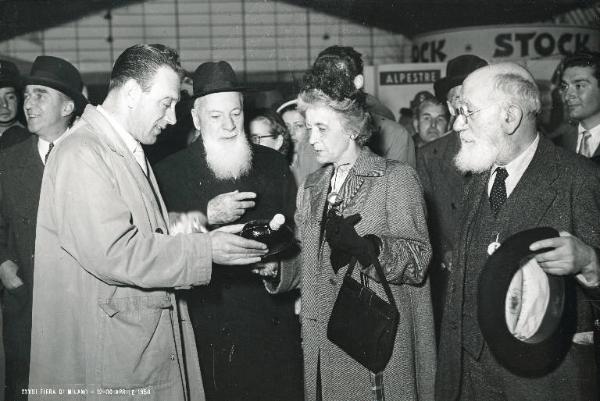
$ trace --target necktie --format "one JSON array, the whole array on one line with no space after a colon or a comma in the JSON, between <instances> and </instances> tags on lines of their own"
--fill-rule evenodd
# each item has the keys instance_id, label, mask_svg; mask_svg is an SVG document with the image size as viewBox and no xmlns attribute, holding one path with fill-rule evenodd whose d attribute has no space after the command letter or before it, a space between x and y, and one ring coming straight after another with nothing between
<instances>
[{"instance_id":1,"label":"necktie","mask_svg":"<svg viewBox=\"0 0 600 401\"><path fill-rule=\"evenodd\" d=\"M590 144L591 133L587 131L583 131L578 153L583 156L587 158L591 157L592 156L592 152Z\"/></svg>"},{"instance_id":2,"label":"necktie","mask_svg":"<svg viewBox=\"0 0 600 401\"><path fill-rule=\"evenodd\" d=\"M489 200L492 213L496 216L501 207L507 198L506 190L505 181L508 176L507 170L499 166L495 171L495 179L490 193Z\"/></svg>"},{"instance_id":3,"label":"necktie","mask_svg":"<svg viewBox=\"0 0 600 401\"><path fill-rule=\"evenodd\" d=\"M137 162L146 176L148 175L147 164L145 155L142 146L138 143L136 147L133 152L133 154Z\"/></svg>"},{"instance_id":4,"label":"necktie","mask_svg":"<svg viewBox=\"0 0 600 401\"><path fill-rule=\"evenodd\" d=\"M44 159L44 164L46 164L48 160L48 158L54 146L55 145L51 142L50 141L49 147Z\"/></svg>"}]
</instances>

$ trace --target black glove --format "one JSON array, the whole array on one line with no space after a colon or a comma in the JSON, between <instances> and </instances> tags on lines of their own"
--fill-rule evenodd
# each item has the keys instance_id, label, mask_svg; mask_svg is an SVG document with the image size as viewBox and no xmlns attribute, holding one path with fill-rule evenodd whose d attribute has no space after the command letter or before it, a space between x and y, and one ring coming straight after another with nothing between
<instances>
[{"instance_id":1,"label":"black glove","mask_svg":"<svg viewBox=\"0 0 600 401\"><path fill-rule=\"evenodd\" d=\"M325 228L325 237L331 249L331 262L335 273L343 266L349 263L351 256L356 257L363 267L367 267L371 265L373 260L379 255L379 247L380 241L378 237L372 234L366 235L362 238L356 231L354 225L358 223L362 218L358 213L345 218L334 213L329 213Z\"/></svg>"}]
</instances>

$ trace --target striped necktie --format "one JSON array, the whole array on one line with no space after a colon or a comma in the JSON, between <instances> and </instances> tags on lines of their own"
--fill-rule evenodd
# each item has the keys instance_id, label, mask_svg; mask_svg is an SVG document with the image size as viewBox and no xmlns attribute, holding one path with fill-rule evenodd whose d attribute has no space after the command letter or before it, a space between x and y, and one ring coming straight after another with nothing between
<instances>
[{"instance_id":1,"label":"striped necktie","mask_svg":"<svg viewBox=\"0 0 600 401\"><path fill-rule=\"evenodd\" d=\"M591 133L588 131L583 131L582 134L581 143L580 141L579 149L577 153L587 158L588 158L592 157L593 153L591 147L590 141L591 137Z\"/></svg>"},{"instance_id":2,"label":"striped necktie","mask_svg":"<svg viewBox=\"0 0 600 401\"><path fill-rule=\"evenodd\" d=\"M44 165L47 163L49 156L54 146L55 145L51 142L50 142L48 150L46 154L45 155L44 161Z\"/></svg>"}]
</instances>

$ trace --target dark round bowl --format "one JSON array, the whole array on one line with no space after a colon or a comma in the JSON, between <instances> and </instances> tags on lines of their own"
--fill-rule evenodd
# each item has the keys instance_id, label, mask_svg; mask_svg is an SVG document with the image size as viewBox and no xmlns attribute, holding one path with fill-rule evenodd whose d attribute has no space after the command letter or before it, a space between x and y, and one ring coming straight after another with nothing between
<instances>
[{"instance_id":1,"label":"dark round bowl","mask_svg":"<svg viewBox=\"0 0 600 401\"><path fill-rule=\"evenodd\" d=\"M240 233L241 236L245 238L255 240L266 244L268 248L268 253L262 258L277 255L285 250L294 243L294 233L288 225L284 224L277 230L272 230L269 226L269 220L264 219L248 221Z\"/></svg>"}]
</instances>

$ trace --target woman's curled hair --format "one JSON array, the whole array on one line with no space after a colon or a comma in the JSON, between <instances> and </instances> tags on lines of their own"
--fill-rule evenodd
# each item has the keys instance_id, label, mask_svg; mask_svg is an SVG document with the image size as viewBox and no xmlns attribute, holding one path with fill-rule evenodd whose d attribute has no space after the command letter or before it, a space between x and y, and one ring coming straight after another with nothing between
<instances>
[{"instance_id":1,"label":"woman's curled hair","mask_svg":"<svg viewBox=\"0 0 600 401\"><path fill-rule=\"evenodd\" d=\"M309 106L325 106L330 108L341 117L344 130L350 135L355 137L357 144L363 146L369 139L373 130L373 123L370 114L366 111L364 103L351 98L336 99L326 93L322 90L317 88L306 88L298 95L298 108L303 114Z\"/></svg>"}]
</instances>

